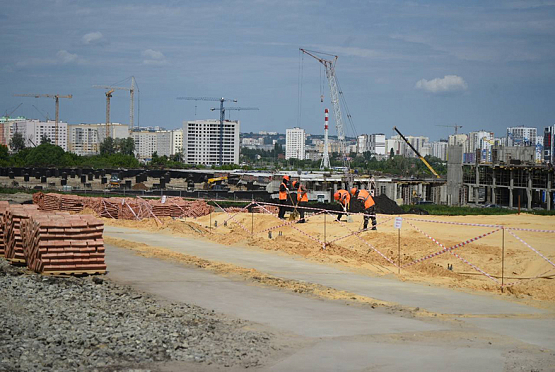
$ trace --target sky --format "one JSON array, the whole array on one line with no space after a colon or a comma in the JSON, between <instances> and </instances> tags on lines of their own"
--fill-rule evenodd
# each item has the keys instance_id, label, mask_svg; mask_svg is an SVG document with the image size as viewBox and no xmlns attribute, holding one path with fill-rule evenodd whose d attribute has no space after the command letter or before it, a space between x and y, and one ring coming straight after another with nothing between
<instances>
[{"instance_id":1,"label":"sky","mask_svg":"<svg viewBox=\"0 0 555 372\"><path fill-rule=\"evenodd\" d=\"M14 97L13 94L73 94L73 99L60 99L60 119L71 124L105 122L105 93L92 85L130 86L129 76L135 76L139 89L135 118L143 126L161 126L170 129L180 128L184 120L216 119L220 114L209 110L219 102L176 100L178 96L235 98L238 103L226 102L230 107L257 107L258 111L228 111L231 120L241 120L241 132L279 131L299 125L311 134L323 134L324 108L330 108L330 134L336 134L328 85L322 65L316 60L299 52L301 48L337 55L335 71L352 120L350 125L343 108L346 135L378 133L393 135L392 127L397 126L406 135L426 135L432 140L445 138L455 130L448 125L462 125L461 133L484 129L503 137L507 127L523 125L542 128L555 124L555 1L466 1L398 1L392 0L360 1L266 0L244 1L124 1L21 0L2 3L0 14L0 114L10 112L23 103L13 114L37 119L54 118L54 99ZM129 123L129 93L118 89L111 100L111 122Z\"/></svg>"}]
</instances>

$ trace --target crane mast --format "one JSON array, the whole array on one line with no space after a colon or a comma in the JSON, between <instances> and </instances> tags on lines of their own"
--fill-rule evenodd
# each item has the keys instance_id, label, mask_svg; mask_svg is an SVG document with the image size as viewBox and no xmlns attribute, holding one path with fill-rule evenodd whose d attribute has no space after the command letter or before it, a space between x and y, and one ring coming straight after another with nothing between
<instances>
[{"instance_id":1,"label":"crane mast","mask_svg":"<svg viewBox=\"0 0 555 372\"><path fill-rule=\"evenodd\" d=\"M129 91L130 93L130 124L129 126L132 130L134 127L134 94L136 87L136 81L134 76L131 76L131 87L127 88L128 87L119 87L104 85L93 85L93 88L99 88L103 89L112 90L112 94L114 90L122 90Z\"/></svg>"},{"instance_id":2,"label":"crane mast","mask_svg":"<svg viewBox=\"0 0 555 372\"><path fill-rule=\"evenodd\" d=\"M346 149L345 136L344 123L341 108L339 97L339 91L335 71L335 64L339 56L334 56L333 60L329 60L316 56L313 51L310 51L300 48L302 52L310 56L318 61L325 67L326 77L328 81L330 90L330 96L335 118L337 135L340 146L340 151L344 164L348 166Z\"/></svg>"},{"instance_id":3,"label":"crane mast","mask_svg":"<svg viewBox=\"0 0 555 372\"><path fill-rule=\"evenodd\" d=\"M31 97L38 98L42 97L53 98L55 99L55 143L57 147L58 145L58 134L59 112L59 98L66 98L71 99L72 95L71 94L67 95L53 94L16 94L13 96L26 97Z\"/></svg>"}]
</instances>

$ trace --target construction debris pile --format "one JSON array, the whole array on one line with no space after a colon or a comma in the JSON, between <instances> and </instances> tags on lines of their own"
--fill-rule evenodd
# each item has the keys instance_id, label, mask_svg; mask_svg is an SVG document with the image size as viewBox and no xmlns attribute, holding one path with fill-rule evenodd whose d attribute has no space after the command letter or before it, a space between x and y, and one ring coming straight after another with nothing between
<instances>
[{"instance_id":1,"label":"construction debris pile","mask_svg":"<svg viewBox=\"0 0 555 372\"><path fill-rule=\"evenodd\" d=\"M67 212L39 210L37 205L10 205L6 202L0 202L0 228L2 232L0 246L6 259L13 264L25 265L35 272L47 274L66 274L105 273L106 269L103 236L103 223L92 215L71 215Z\"/></svg>"},{"instance_id":2,"label":"construction debris pile","mask_svg":"<svg viewBox=\"0 0 555 372\"><path fill-rule=\"evenodd\" d=\"M50 211L66 211L79 212L86 208L94 210L99 216L109 218L120 219L141 220L147 218L173 217L175 218L192 217L194 218L206 215L213 211L213 207L209 206L204 200L188 201L178 197L169 197L158 200L147 200L140 198L130 198L112 197L108 198L96 197L85 197L73 195L67 195L51 193L45 194L39 192L33 195L33 201L41 210Z\"/></svg>"}]
</instances>

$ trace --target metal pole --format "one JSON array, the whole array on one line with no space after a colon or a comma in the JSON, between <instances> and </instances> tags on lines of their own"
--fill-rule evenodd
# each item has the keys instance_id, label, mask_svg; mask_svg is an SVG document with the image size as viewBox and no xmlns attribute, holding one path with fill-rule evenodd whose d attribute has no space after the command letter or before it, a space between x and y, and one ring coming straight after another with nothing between
<instances>
[{"instance_id":1,"label":"metal pole","mask_svg":"<svg viewBox=\"0 0 555 372\"><path fill-rule=\"evenodd\" d=\"M254 211L252 205L251 206L251 238L254 234Z\"/></svg>"},{"instance_id":2,"label":"metal pole","mask_svg":"<svg viewBox=\"0 0 555 372\"><path fill-rule=\"evenodd\" d=\"M212 227L212 222L211 211L209 203L208 205L209 209L209 213L210 223L209 221L210 231Z\"/></svg>"},{"instance_id":3,"label":"metal pole","mask_svg":"<svg viewBox=\"0 0 555 372\"><path fill-rule=\"evenodd\" d=\"M326 238L326 217L327 213L324 213L324 247L328 246L327 245Z\"/></svg>"},{"instance_id":4,"label":"metal pole","mask_svg":"<svg viewBox=\"0 0 555 372\"><path fill-rule=\"evenodd\" d=\"M401 256L400 239L400 231L401 229L399 227L398 232L398 274L400 274L400 268Z\"/></svg>"},{"instance_id":5,"label":"metal pole","mask_svg":"<svg viewBox=\"0 0 555 372\"><path fill-rule=\"evenodd\" d=\"M504 277L504 271L505 247L505 230L503 226L502 228L502 274L501 272L502 285L501 289L503 293Z\"/></svg>"}]
</instances>

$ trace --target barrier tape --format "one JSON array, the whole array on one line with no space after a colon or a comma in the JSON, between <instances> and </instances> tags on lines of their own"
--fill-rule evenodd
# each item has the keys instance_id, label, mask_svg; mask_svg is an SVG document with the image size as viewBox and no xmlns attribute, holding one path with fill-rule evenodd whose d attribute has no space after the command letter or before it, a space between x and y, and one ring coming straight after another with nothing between
<instances>
[{"instance_id":1,"label":"barrier tape","mask_svg":"<svg viewBox=\"0 0 555 372\"><path fill-rule=\"evenodd\" d=\"M408 224L427 237L446 250L446 251L465 263L471 267L475 270L481 273L489 278L499 284L499 281L495 278L467 260L455 253L450 250L449 250L441 243L435 239L409 222L407 221ZM496 230L497 231L500 229Z\"/></svg>"},{"instance_id":2,"label":"barrier tape","mask_svg":"<svg viewBox=\"0 0 555 372\"><path fill-rule=\"evenodd\" d=\"M541 253L526 242L514 233L513 232L509 230L508 232L522 243L533 251L549 263L553 266L555 267L555 264L548 258Z\"/></svg>"},{"instance_id":3,"label":"barrier tape","mask_svg":"<svg viewBox=\"0 0 555 372\"><path fill-rule=\"evenodd\" d=\"M364 215L372 217L376 217L376 214L366 214L358 212L358 213L351 212L339 211L325 209L319 208L309 207L305 206L307 207L298 207L296 208L301 208L305 210L326 211L330 213L338 214L357 215ZM294 208L294 205L280 204L264 202L257 202L255 203L266 205L281 207L286 206L284 207Z\"/></svg>"},{"instance_id":4,"label":"barrier tape","mask_svg":"<svg viewBox=\"0 0 555 372\"><path fill-rule=\"evenodd\" d=\"M297 223L297 221L289 221L291 222L286 222L280 225L273 227L271 227L254 233L257 234L263 233L265 232L274 230L279 228L284 227ZM309 219L325 212L325 210L322 211L317 213L309 217L306 217L305 220L309 220ZM262 206L259 207L266 211L268 210ZM275 215L271 213L271 215L275 216Z\"/></svg>"},{"instance_id":5,"label":"barrier tape","mask_svg":"<svg viewBox=\"0 0 555 372\"><path fill-rule=\"evenodd\" d=\"M413 218L404 218L404 220L409 220L423 222L435 223L444 224L459 225L470 226L491 227L496 227L500 228L504 227L502 225L482 224L467 223L459 222L451 222L443 221L429 220Z\"/></svg>"},{"instance_id":6,"label":"barrier tape","mask_svg":"<svg viewBox=\"0 0 555 372\"><path fill-rule=\"evenodd\" d=\"M432 258L453 250L464 246L485 237L494 233L500 230L500 228L494 230L467 240L448 248L444 246L444 245L440 243L434 238L430 236L409 222L407 220L407 224L411 225L415 229L425 235L434 242L444 248L444 249L428 255L422 257L409 263L402 266L402 268L405 268Z\"/></svg>"},{"instance_id":7,"label":"barrier tape","mask_svg":"<svg viewBox=\"0 0 555 372\"><path fill-rule=\"evenodd\" d=\"M325 247L325 243L305 232L299 229L291 224L291 227L311 239L317 242L323 246L324 247ZM267 209L263 207L265 206L260 205L256 202L255 204L259 205L261 208L267 211ZM295 222L296 224L296 221Z\"/></svg>"},{"instance_id":8,"label":"barrier tape","mask_svg":"<svg viewBox=\"0 0 555 372\"><path fill-rule=\"evenodd\" d=\"M357 234L358 235L354 235L358 238L365 244L393 265L397 267L398 266L394 261L389 258L384 254L376 248L371 244L363 239ZM342 225L346 223L342 221L337 221ZM346 228L347 230L353 232L347 226ZM356 233L361 233L367 230L363 230L359 232ZM330 243L332 242L328 242L328 244Z\"/></svg>"},{"instance_id":9,"label":"barrier tape","mask_svg":"<svg viewBox=\"0 0 555 372\"><path fill-rule=\"evenodd\" d=\"M228 216L232 216L230 217L223 222L227 222L230 220L234 219L239 213L244 213L242 212L254 203L252 201L247 205L244 207L243 207L241 211L237 212L232 215L224 209L219 206L215 201L213 201L218 207L228 214Z\"/></svg>"},{"instance_id":10,"label":"barrier tape","mask_svg":"<svg viewBox=\"0 0 555 372\"><path fill-rule=\"evenodd\" d=\"M555 270L554 268L552 268L542 273L537 275L537 276L525 279L519 279L513 282L504 284L502 287L504 287L513 286L526 280L534 280L545 275L546 274L554 270Z\"/></svg>"},{"instance_id":11,"label":"barrier tape","mask_svg":"<svg viewBox=\"0 0 555 372\"><path fill-rule=\"evenodd\" d=\"M233 221L235 222L245 231L249 234L252 234L252 231L249 231L242 223L238 221ZM214 202L220 209L224 210L224 211L229 217L230 213L221 208L216 202ZM236 214L229 218L230 219L225 220L226 223L237 215L237 212ZM252 203L252 201L247 207L254 203Z\"/></svg>"},{"instance_id":12,"label":"barrier tape","mask_svg":"<svg viewBox=\"0 0 555 372\"><path fill-rule=\"evenodd\" d=\"M550 233L555 233L555 230L546 230L536 229L518 228L508 227L505 229L509 230L526 231L533 232Z\"/></svg>"}]
</instances>

